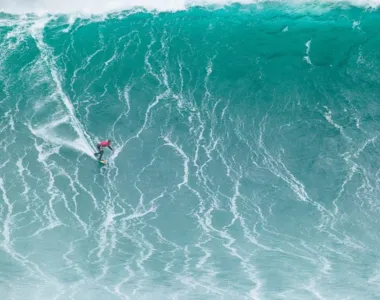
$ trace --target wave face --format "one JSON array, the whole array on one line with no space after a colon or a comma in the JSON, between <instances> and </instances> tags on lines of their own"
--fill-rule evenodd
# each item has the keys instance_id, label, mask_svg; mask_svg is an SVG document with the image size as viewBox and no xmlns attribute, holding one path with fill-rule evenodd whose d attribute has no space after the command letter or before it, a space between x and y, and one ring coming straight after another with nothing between
<instances>
[{"instance_id":1,"label":"wave face","mask_svg":"<svg viewBox=\"0 0 380 300\"><path fill-rule=\"evenodd\" d=\"M2 299L363 299L377 299L380 292L379 251L380 175L379 171L380 79L380 12L357 7L293 6L265 3L258 5L235 5L213 9L197 7L175 12L150 13L136 10L83 18L66 15L15 15L3 13L0 18L0 137L2 148L0 159L0 294ZM106 167L97 163L93 154L97 141L112 138L114 151L105 150Z\"/></svg>"}]
</instances>

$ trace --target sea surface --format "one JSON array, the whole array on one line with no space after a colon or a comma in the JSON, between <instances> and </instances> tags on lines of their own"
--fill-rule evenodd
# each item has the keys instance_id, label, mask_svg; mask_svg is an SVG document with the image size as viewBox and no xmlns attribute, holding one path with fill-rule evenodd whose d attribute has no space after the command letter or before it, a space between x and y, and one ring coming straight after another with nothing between
<instances>
[{"instance_id":1,"label":"sea surface","mask_svg":"<svg viewBox=\"0 0 380 300\"><path fill-rule=\"evenodd\" d=\"M380 299L380 12L375 1L334 2L316 1L219 3L215 1L197 3L133 1L6 1L0 3L0 300L115 300L119 299L142 300L190 299L261 300L365 300ZM114 151L105 149L106 167L94 157L97 142L111 138Z\"/></svg>"}]
</instances>

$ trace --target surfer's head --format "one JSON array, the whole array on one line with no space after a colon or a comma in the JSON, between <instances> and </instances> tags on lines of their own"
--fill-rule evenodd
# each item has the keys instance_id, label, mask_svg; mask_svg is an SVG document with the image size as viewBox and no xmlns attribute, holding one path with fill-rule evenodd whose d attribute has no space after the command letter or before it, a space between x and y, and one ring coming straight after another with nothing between
<instances>
[{"instance_id":1,"label":"surfer's head","mask_svg":"<svg viewBox=\"0 0 380 300\"><path fill-rule=\"evenodd\" d=\"M108 143L111 144L111 140L109 139L108 138Z\"/></svg>"}]
</instances>

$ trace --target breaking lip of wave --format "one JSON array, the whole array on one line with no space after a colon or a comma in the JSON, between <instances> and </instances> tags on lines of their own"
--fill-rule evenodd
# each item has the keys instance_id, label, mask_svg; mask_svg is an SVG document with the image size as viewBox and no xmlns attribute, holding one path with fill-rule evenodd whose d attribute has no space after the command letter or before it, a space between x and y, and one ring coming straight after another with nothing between
<instances>
[{"instance_id":1,"label":"breaking lip of wave","mask_svg":"<svg viewBox=\"0 0 380 300\"><path fill-rule=\"evenodd\" d=\"M285 0L240 0L236 1L226 0L79 0L67 0L63 1L59 0L2 0L0 3L0 12L18 15L21 14L35 14L39 15L50 14L69 14L92 15L99 15L109 13L113 13L141 8L143 10L160 12L185 10L191 7L197 6L212 7L222 7L228 5L237 4L246 5L253 4L274 3L290 5L297 5L310 4L314 7L320 5L331 5L329 6L342 5L355 6L369 8L376 8L380 7L380 0Z\"/></svg>"}]
</instances>

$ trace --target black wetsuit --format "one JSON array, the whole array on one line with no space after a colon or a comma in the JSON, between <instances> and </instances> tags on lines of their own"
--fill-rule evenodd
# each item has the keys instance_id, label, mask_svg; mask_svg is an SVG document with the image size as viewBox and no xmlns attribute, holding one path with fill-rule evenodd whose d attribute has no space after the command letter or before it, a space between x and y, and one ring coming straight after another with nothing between
<instances>
[{"instance_id":1,"label":"black wetsuit","mask_svg":"<svg viewBox=\"0 0 380 300\"><path fill-rule=\"evenodd\" d=\"M104 153L104 150L101 148L103 147L100 143L98 144L97 145L97 149L100 151L96 153L94 153L95 156L100 155L98 159L99 160L101 160ZM113 150L110 145L106 146L111 150L113 151Z\"/></svg>"}]
</instances>

